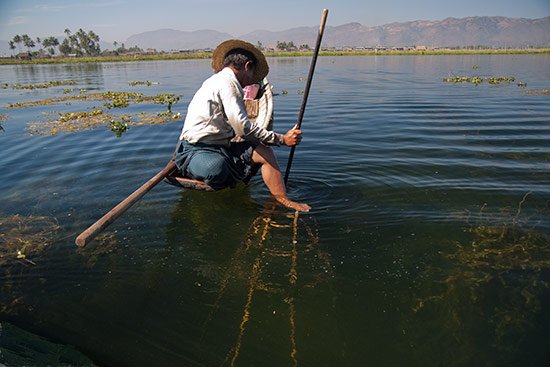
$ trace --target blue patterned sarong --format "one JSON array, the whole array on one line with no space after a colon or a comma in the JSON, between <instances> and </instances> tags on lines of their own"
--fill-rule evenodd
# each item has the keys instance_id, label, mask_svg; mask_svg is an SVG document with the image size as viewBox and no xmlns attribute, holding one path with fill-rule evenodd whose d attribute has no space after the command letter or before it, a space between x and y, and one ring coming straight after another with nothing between
<instances>
[{"instance_id":1,"label":"blue patterned sarong","mask_svg":"<svg viewBox=\"0 0 550 367\"><path fill-rule=\"evenodd\" d=\"M198 180L203 181L215 190L219 190L229 187L234 188L238 182L248 183L250 179L257 171L258 167L252 165L252 154L255 146L247 142L232 142L230 147L198 143L192 144L186 141L179 141L177 147L175 155L175 162L182 176Z\"/></svg>"}]
</instances>

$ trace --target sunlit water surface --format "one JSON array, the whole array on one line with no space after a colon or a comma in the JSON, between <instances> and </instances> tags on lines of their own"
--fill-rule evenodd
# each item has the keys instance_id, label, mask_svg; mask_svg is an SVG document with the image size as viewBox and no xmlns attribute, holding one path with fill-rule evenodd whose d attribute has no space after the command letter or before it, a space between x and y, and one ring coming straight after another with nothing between
<instances>
[{"instance_id":1,"label":"sunlit water surface","mask_svg":"<svg viewBox=\"0 0 550 367\"><path fill-rule=\"evenodd\" d=\"M60 65L0 66L0 83L33 84L56 80L75 80L77 85L32 90L0 89L0 113L7 116L0 132L0 215L4 218L41 218L48 222L41 249L26 260L16 259L17 253L6 254L1 269L0 318L56 342L74 346L100 365L127 366L474 366L547 366L550 361L550 240L550 96L525 92L550 89L550 56L496 56L319 57L303 124L304 138L295 155L288 188L292 197L310 203L314 210L297 216L280 207L271 210L267 192L258 176L246 187L212 193L186 191L161 183L107 229L102 241L78 250L73 238L166 165L173 151L183 120L160 125L133 126L119 138L105 126L82 132L29 136L28 123L48 120L44 112L82 111L101 106L101 102L77 102L20 109L7 108L8 103L62 96L64 88L86 89L88 93L108 91L134 91L146 94L175 93L183 96L173 110L183 115L194 92L211 73L208 60ZM270 78L275 90L275 129L284 132L294 124L299 110L310 58L272 58ZM516 80L508 85L445 84L444 76L513 76ZM125 110L133 112L161 112L166 106L136 103ZM284 169L289 149L275 149ZM161 83L131 87L129 81L148 80ZM40 231L30 220L26 235ZM4 226L3 237L18 237ZM25 236L3 240L20 241L23 249Z\"/></svg>"}]
</instances>

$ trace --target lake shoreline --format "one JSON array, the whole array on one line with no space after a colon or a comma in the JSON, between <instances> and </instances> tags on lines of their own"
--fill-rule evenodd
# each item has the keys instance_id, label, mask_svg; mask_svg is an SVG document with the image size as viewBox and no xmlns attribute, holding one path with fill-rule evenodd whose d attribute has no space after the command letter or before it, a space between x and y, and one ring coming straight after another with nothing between
<instances>
[{"instance_id":1,"label":"lake shoreline","mask_svg":"<svg viewBox=\"0 0 550 367\"><path fill-rule=\"evenodd\" d=\"M158 61L167 60L198 59L210 59L212 54L208 52L199 52L195 53L160 54L144 55L130 55L108 56L82 57L71 57L25 60L17 59L13 57L5 58L0 58L0 65L54 64L77 63L112 62ZM424 55L428 56L465 55L503 55L526 54L536 55L539 54L550 54L550 48L538 48L536 49L492 49L470 50L448 50L402 51L398 50L372 51L320 51L319 56L420 56ZM289 57L312 56L313 52L270 52L264 54L268 57Z\"/></svg>"}]
</instances>

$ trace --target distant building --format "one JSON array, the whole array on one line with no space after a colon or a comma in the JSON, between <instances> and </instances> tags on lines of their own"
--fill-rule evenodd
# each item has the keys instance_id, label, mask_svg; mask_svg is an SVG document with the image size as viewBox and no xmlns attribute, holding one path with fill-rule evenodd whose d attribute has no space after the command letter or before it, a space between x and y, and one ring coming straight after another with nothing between
<instances>
[{"instance_id":1,"label":"distant building","mask_svg":"<svg viewBox=\"0 0 550 367\"><path fill-rule=\"evenodd\" d=\"M17 54L16 57L17 58L21 60L31 60L31 56L30 52L21 52Z\"/></svg>"}]
</instances>

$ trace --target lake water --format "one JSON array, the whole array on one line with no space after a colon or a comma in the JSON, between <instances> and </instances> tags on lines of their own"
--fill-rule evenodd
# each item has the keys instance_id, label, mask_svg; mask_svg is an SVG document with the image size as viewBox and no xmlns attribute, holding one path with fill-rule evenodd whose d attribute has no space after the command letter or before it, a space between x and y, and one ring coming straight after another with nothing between
<instances>
[{"instance_id":1,"label":"lake water","mask_svg":"<svg viewBox=\"0 0 550 367\"><path fill-rule=\"evenodd\" d=\"M147 94L174 93L183 96L172 110L183 115L193 94L210 72L208 60L59 65L0 66L0 83L27 85L55 80L75 80L77 85L28 90L0 88L0 114L7 116L0 131L0 231L4 241L19 241L24 259L17 259L17 252L2 253L0 319L61 344L74 346L99 365L134 366L545 366L550 364L550 95L526 92L550 89L550 55L319 57L303 124L304 140L296 151L289 181L290 197L310 203L314 210L297 216L281 207L273 208L259 176L249 186L212 193L183 190L161 183L107 229L102 241L79 250L73 243L77 235L165 166L173 151L183 122L130 127L119 139L106 125L82 132L30 136L27 125L61 113L101 107L102 102L74 102L17 109L7 108L7 104L62 96L65 88L85 89L89 92L129 91ZM275 130L284 132L296 122L310 58L270 58L270 80L274 87ZM443 78L451 76L516 77L513 83L497 85L443 82ZM160 112L166 106L151 104L133 104L117 113ZM40 251L31 253L25 245L38 236ZM284 170L289 149L275 149ZM10 354L0 348L0 363L13 364ZM161 84L128 86L134 80L150 80ZM7 229L15 218L25 223Z\"/></svg>"}]
</instances>

